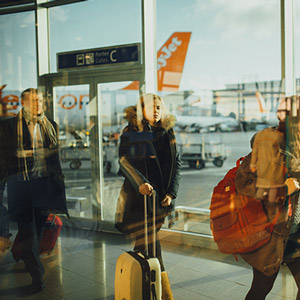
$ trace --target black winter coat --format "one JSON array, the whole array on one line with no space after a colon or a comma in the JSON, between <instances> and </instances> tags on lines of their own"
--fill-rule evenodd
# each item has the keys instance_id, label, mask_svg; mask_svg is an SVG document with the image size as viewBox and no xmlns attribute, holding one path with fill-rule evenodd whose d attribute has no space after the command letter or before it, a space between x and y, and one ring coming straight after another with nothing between
<instances>
[{"instance_id":1,"label":"black winter coat","mask_svg":"<svg viewBox=\"0 0 300 300\"><path fill-rule=\"evenodd\" d=\"M140 227L144 219L144 204L143 197L139 192L139 186L144 183L148 183L152 185L156 191L156 214L158 217L158 223L163 223L164 219L168 214L171 220L174 209L174 199L176 198L179 186L181 161L177 150L174 132L171 126L172 122L165 122L156 128L152 128L146 121L143 123L145 131L139 132L135 124L135 119L129 119L129 123L122 133L119 151L119 156L120 168L125 178L120 194L116 214L116 227L122 232L130 232L132 227ZM172 204L168 207L162 207L161 202L166 194L171 194L173 198ZM149 215L153 215L152 201L148 201L148 209Z\"/></svg>"},{"instance_id":2,"label":"black winter coat","mask_svg":"<svg viewBox=\"0 0 300 300\"><path fill-rule=\"evenodd\" d=\"M2 121L0 125L0 182L7 182L8 196L8 211L12 220L15 216L21 213L24 209L24 205L29 203L25 201L26 197L26 191L28 191L28 184L32 184L32 181L27 182L22 179L22 165L19 165L17 154L18 146L17 129L18 117L14 117ZM35 190L37 195L33 204L36 207L49 212L68 214L66 202L64 179L59 159L58 147L50 147L50 142L47 137L43 136L44 147L47 151L46 161L47 171L47 175L40 181L42 185L30 186ZM32 139L24 118L23 119L23 144L24 150L30 150L32 144L31 139ZM54 121L50 120L54 128L58 131L58 126ZM27 163L30 165L30 158Z\"/></svg>"}]
</instances>

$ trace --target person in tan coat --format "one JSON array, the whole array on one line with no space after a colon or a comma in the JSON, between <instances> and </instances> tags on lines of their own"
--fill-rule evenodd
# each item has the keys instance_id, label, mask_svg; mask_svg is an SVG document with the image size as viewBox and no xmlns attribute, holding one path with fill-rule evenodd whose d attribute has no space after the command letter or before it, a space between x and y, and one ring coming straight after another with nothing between
<instances>
[{"instance_id":1,"label":"person in tan coat","mask_svg":"<svg viewBox=\"0 0 300 300\"><path fill-rule=\"evenodd\" d=\"M290 270L294 278L299 290L300 284L300 244L298 248L294 241L299 238L299 223L296 227L295 233L291 234L292 227L295 226L295 216L297 212L299 193L299 185L296 178L287 178L288 173L294 175L286 161L286 149L289 145L286 142L286 120L285 116L290 112L285 106L285 115L279 114L279 126L276 128L268 128L261 131L256 134L251 141L252 151L244 160L237 172L235 182L237 191L250 197L261 200L270 221L280 212L278 220L276 224L270 241L262 247L249 253L241 255L244 260L252 266L253 270L253 279L251 287L245 299L248 300L264 300L272 288L282 263L286 263ZM300 299L299 291L296 299ZM291 100L286 98L283 103ZM281 110L282 106L281 104L278 109Z\"/></svg>"}]
</instances>

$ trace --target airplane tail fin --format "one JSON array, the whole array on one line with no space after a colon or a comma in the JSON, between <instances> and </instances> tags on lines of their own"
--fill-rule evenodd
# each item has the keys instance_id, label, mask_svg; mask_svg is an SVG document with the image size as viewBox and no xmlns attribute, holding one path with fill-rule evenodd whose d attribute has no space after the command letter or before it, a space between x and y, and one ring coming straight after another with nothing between
<instances>
[{"instance_id":1,"label":"airplane tail fin","mask_svg":"<svg viewBox=\"0 0 300 300\"><path fill-rule=\"evenodd\" d=\"M259 91L256 91L256 98L258 102L259 107L259 111L262 113L268 112L267 111L267 109L266 108L264 99L262 95Z\"/></svg>"},{"instance_id":2,"label":"airplane tail fin","mask_svg":"<svg viewBox=\"0 0 300 300\"><path fill-rule=\"evenodd\" d=\"M178 91L184 65L188 47L191 35L191 32L174 32L169 38L163 46L158 50L157 55L157 69L158 91ZM138 83L139 82L135 81L122 89L127 90L137 90L139 87Z\"/></svg>"}]
</instances>

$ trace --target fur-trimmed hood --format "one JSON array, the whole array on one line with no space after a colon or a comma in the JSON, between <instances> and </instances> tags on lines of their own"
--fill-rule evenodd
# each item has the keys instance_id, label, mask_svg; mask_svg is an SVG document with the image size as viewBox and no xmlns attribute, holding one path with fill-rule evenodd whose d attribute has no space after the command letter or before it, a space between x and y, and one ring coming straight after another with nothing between
<instances>
[{"instance_id":1,"label":"fur-trimmed hood","mask_svg":"<svg viewBox=\"0 0 300 300\"><path fill-rule=\"evenodd\" d=\"M129 122L131 126L138 129L137 116L137 111L136 106L129 106L124 109L125 115L125 119ZM170 114L165 114L163 120L161 120L161 127L165 129L167 131L174 127L176 122L176 118L174 115Z\"/></svg>"}]
</instances>

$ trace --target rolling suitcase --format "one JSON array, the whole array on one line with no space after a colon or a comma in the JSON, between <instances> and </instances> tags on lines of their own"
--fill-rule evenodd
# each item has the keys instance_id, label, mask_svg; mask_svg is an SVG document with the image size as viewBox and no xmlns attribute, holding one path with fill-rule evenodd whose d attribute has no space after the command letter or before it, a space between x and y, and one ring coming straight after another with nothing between
<instances>
[{"instance_id":1,"label":"rolling suitcase","mask_svg":"<svg viewBox=\"0 0 300 300\"><path fill-rule=\"evenodd\" d=\"M129 251L120 255L117 261L115 275L115 300L161 300L161 268L158 260L155 256L156 242L155 213L153 215L153 257L149 257L148 246L148 234L147 211L147 195L144 196L145 228L145 254L138 251ZM153 211L155 212L155 192L153 192Z\"/></svg>"},{"instance_id":2,"label":"rolling suitcase","mask_svg":"<svg viewBox=\"0 0 300 300\"><path fill-rule=\"evenodd\" d=\"M57 216L53 214L49 214L49 215L45 223L40 243L40 247L39 252L40 254L49 252L54 248L55 244L61 230L62 224L62 223L61 219ZM17 232L11 251L13 256L16 261L19 261L21 258L21 254L22 252L19 240L19 235Z\"/></svg>"},{"instance_id":3,"label":"rolling suitcase","mask_svg":"<svg viewBox=\"0 0 300 300\"><path fill-rule=\"evenodd\" d=\"M53 214L50 214L47 219L45 224L44 227L40 244L40 254L50 252L54 247L56 243L58 237L60 233L62 227L62 223L61 219L57 216Z\"/></svg>"}]
</instances>

